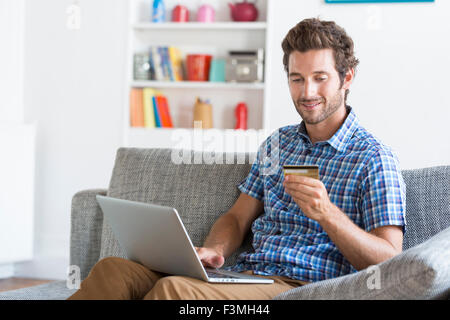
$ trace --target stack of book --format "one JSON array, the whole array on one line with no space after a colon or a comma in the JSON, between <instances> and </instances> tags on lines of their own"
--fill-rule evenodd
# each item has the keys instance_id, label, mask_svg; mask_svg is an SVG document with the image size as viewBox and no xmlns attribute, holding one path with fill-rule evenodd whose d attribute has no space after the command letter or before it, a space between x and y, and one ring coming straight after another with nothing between
<instances>
[{"instance_id":1,"label":"stack of book","mask_svg":"<svg viewBox=\"0 0 450 320\"><path fill-rule=\"evenodd\" d=\"M183 71L182 58L181 53L179 49L175 47L159 47L151 47L149 50L149 64L150 68L149 73L150 80L163 81L183 81Z\"/></svg>"},{"instance_id":2,"label":"stack of book","mask_svg":"<svg viewBox=\"0 0 450 320\"><path fill-rule=\"evenodd\" d=\"M166 97L158 91L151 88L131 88L130 95L130 123L131 127L159 128L159 127L166 128L173 128L172 120L170 114L168 102Z\"/></svg>"}]
</instances>

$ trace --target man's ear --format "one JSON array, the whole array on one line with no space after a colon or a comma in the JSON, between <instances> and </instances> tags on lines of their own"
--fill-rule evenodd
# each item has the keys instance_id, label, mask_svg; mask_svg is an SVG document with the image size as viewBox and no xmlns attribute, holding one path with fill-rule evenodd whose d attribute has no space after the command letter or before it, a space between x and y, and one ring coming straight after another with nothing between
<instances>
[{"instance_id":1,"label":"man's ear","mask_svg":"<svg viewBox=\"0 0 450 320\"><path fill-rule=\"evenodd\" d=\"M354 68L350 68L347 72L345 78L344 77L343 89L348 90L350 86L351 85L354 78L355 72Z\"/></svg>"}]
</instances>

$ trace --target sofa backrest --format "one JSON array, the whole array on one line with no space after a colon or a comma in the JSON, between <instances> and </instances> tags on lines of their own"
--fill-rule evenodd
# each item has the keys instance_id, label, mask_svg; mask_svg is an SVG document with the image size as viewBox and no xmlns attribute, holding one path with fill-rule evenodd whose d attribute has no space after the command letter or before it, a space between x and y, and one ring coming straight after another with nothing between
<instances>
[{"instance_id":1,"label":"sofa backrest","mask_svg":"<svg viewBox=\"0 0 450 320\"><path fill-rule=\"evenodd\" d=\"M450 226L450 166L435 166L437 167L424 168L401 171L406 185L406 219L407 223L405 237L404 235L403 249L406 250L423 242L439 232Z\"/></svg>"},{"instance_id":2,"label":"sofa backrest","mask_svg":"<svg viewBox=\"0 0 450 320\"><path fill-rule=\"evenodd\" d=\"M201 160L205 154L188 150L119 148L107 195L112 197L176 207L195 246L201 246L214 222L233 205L240 193L236 186L248 175L255 154L223 154L223 164L208 164L208 158ZM402 171L406 186L407 207L406 214L407 224L403 247L405 250L421 243L450 225L450 194L449 190L450 174L450 166L436 167ZM125 256L105 220L102 229L100 258L108 256ZM226 265L233 264L239 253L252 247L250 232L242 247L232 256L226 260ZM181 155L185 156L184 162L178 164ZM238 159L244 160L240 165Z\"/></svg>"},{"instance_id":3,"label":"sofa backrest","mask_svg":"<svg viewBox=\"0 0 450 320\"><path fill-rule=\"evenodd\" d=\"M154 149L120 148L117 153L114 167L107 195L112 197L169 206L176 208L194 245L201 246L214 222L224 213L229 210L237 199L240 193L237 186L247 175L251 166L251 158L255 154L228 154L222 158L220 154L213 154L213 159L223 159L223 164L209 164L210 160L205 154L188 150ZM116 256L125 257L108 224L104 220L102 234L100 259L107 256ZM233 264L239 253L251 247L251 237L250 232L242 247L226 260L226 265ZM179 163L183 155L185 160Z\"/></svg>"}]
</instances>

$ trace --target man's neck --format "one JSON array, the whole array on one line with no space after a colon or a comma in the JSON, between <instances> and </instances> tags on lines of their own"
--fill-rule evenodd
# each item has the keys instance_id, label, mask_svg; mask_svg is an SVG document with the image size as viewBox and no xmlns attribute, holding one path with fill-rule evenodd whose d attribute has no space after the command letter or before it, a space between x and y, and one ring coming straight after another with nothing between
<instances>
[{"instance_id":1,"label":"man's neck","mask_svg":"<svg viewBox=\"0 0 450 320\"><path fill-rule=\"evenodd\" d=\"M344 122L347 116L347 109L344 105L337 110L330 116L326 119L319 123L315 124L309 124L305 123L305 125L307 132L312 144L321 141L326 141L330 139L338 130Z\"/></svg>"}]
</instances>

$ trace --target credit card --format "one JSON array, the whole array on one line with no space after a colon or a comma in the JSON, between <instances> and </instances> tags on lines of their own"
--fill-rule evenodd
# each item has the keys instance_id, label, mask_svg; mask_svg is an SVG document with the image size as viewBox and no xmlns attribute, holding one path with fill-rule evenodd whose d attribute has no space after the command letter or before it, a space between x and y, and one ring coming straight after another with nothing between
<instances>
[{"instance_id":1,"label":"credit card","mask_svg":"<svg viewBox=\"0 0 450 320\"><path fill-rule=\"evenodd\" d=\"M284 165L283 168L283 172L285 176L288 175L297 175L309 177L314 178L319 180L319 169L318 165Z\"/></svg>"}]
</instances>

